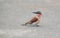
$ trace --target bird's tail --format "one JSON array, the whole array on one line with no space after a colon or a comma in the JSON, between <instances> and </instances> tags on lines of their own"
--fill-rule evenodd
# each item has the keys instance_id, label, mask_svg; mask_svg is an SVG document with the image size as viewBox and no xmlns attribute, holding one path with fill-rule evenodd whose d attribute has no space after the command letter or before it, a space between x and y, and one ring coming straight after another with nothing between
<instances>
[{"instance_id":1,"label":"bird's tail","mask_svg":"<svg viewBox=\"0 0 60 38\"><path fill-rule=\"evenodd\" d=\"M26 24L25 22L25 25L29 24L33 24L31 22L27 22Z\"/></svg>"}]
</instances>

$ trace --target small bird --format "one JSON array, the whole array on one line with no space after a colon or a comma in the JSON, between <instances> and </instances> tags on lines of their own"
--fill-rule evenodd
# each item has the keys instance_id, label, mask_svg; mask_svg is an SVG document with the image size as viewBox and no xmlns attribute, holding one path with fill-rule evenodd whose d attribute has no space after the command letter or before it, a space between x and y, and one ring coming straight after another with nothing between
<instances>
[{"instance_id":1,"label":"small bird","mask_svg":"<svg viewBox=\"0 0 60 38\"><path fill-rule=\"evenodd\" d=\"M32 19L25 23L25 25L30 24L36 23L35 24L37 25L40 21L40 17L41 19L42 13L39 11L35 12L31 12L37 15L32 18Z\"/></svg>"}]
</instances>

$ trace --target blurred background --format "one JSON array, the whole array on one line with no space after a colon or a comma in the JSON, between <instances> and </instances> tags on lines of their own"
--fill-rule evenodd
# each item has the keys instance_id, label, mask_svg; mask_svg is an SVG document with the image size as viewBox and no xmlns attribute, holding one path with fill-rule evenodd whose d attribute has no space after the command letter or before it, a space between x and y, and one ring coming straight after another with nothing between
<instances>
[{"instance_id":1,"label":"blurred background","mask_svg":"<svg viewBox=\"0 0 60 38\"><path fill-rule=\"evenodd\" d=\"M0 0L0 38L60 38L60 9L59 11L60 7L60 0ZM30 27L23 27L25 28L21 27L21 23L22 24L26 22L33 16L35 15L31 12L35 12L33 11L41 11L42 13L41 22L38 24L42 27L37 28L35 27L36 28Z\"/></svg>"}]
</instances>

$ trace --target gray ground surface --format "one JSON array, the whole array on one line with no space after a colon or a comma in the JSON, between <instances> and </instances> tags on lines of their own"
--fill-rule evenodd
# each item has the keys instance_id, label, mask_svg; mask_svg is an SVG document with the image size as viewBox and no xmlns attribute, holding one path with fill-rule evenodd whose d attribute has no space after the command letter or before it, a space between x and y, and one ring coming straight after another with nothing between
<instances>
[{"instance_id":1,"label":"gray ground surface","mask_svg":"<svg viewBox=\"0 0 60 38\"><path fill-rule=\"evenodd\" d=\"M60 7L60 0L0 0L0 38L60 38L60 9L59 11ZM28 21L28 19L29 19L33 16L35 15L32 13L34 11L41 11L42 12L42 16L41 21L39 25L41 26L39 27L34 27L22 26L20 25Z\"/></svg>"}]
</instances>

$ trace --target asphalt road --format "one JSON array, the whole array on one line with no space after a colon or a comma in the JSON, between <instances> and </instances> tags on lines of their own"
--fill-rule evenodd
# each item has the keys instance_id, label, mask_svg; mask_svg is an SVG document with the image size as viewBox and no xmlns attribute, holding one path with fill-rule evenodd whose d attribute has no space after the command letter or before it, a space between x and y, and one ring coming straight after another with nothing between
<instances>
[{"instance_id":1,"label":"asphalt road","mask_svg":"<svg viewBox=\"0 0 60 38\"><path fill-rule=\"evenodd\" d=\"M0 38L60 38L60 9L59 11L60 7L60 0L0 0ZM24 26L20 25L26 22L32 17L36 14L31 13L35 11L41 11L42 13L41 22L39 23L40 27Z\"/></svg>"}]
</instances>

